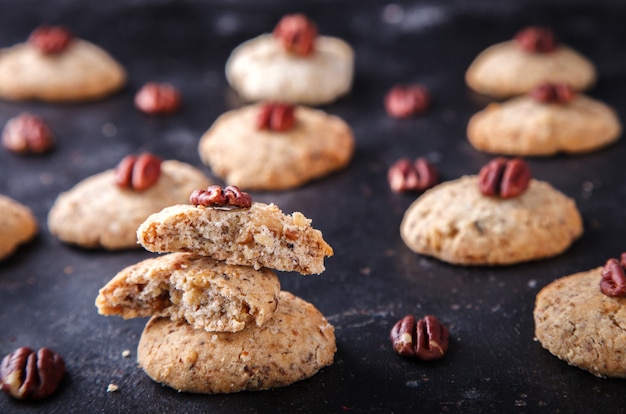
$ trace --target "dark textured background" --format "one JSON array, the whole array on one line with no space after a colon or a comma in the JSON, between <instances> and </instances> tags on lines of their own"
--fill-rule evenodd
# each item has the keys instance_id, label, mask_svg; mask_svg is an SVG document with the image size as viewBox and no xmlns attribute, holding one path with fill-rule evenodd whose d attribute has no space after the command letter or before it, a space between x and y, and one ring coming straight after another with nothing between
<instances>
[{"instance_id":1,"label":"dark textured background","mask_svg":"<svg viewBox=\"0 0 626 414\"><path fill-rule=\"evenodd\" d=\"M616 1L400 1L391 6L375 1L242 1L178 2L165 0L117 2L0 2L0 47L23 41L39 23L66 24L81 37L103 46L128 69L129 86L117 95L96 103L64 105L0 102L0 123L25 110L44 116L57 135L58 146L45 156L19 157L0 149L0 191L32 207L42 227L37 239L0 264L0 354L5 355L20 346L51 347L64 356L69 371L59 393L41 403L22 403L0 395L0 412L77 413L167 412L256 413L400 413L411 412L620 413L626 405L623 380L600 379L556 359L533 340L532 313L536 292L555 278L599 266L625 249L625 142L592 154L529 160L534 177L547 181L576 200L584 219L585 235L564 254L548 260L500 268L461 268L414 254L400 240L398 228L404 212L416 196L391 194L386 181L386 167L402 156L427 156L436 163L444 180L475 173L492 157L475 151L464 138L468 118L488 102L467 90L462 77L471 60L486 46L509 38L521 27L531 24L551 25L561 39L595 61L599 72L599 84L588 94L615 106L623 120L626 112L626 5ZM353 128L358 143L352 164L344 171L296 190L280 193L253 193L255 200L276 203L286 212L303 211L335 249L335 256L326 261L327 271L319 276L280 275L283 288L315 304L336 327L338 351L333 365L311 378L283 389L214 396L182 394L153 382L135 365L136 346L145 321L99 317L93 303L99 289L121 268L151 256L147 251L117 252L87 251L61 244L45 229L46 215L57 194L86 177L112 167L127 153L146 150L201 166L196 149L198 138L221 113L242 104L224 81L224 62L235 45L271 29L285 12L303 11L316 21L322 33L347 39L356 49L356 76L352 94L325 109L344 118ZM451 330L450 353L440 362L422 363L401 358L392 352L387 334L396 320L408 313L437 315ZM431 89L435 102L428 114L409 120L394 120L385 115L381 100L389 87L399 82L421 82ZM179 115L156 119L139 113L132 105L133 93L147 80L170 81L181 89L186 103ZM106 393L109 382L120 386L117 393ZM130 358L121 357L125 349L131 350Z\"/></svg>"}]
</instances>

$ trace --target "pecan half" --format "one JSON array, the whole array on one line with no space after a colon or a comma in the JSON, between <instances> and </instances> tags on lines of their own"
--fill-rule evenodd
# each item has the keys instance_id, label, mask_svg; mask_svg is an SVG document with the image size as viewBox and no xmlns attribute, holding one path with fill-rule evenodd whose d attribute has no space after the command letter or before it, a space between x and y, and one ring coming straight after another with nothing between
<instances>
[{"instance_id":1,"label":"pecan half","mask_svg":"<svg viewBox=\"0 0 626 414\"><path fill-rule=\"evenodd\" d=\"M22 154L31 153L43 153L48 151L54 146L54 139L52 131L40 117L27 113L23 113L10 119L6 124L2 133L2 145L7 149L13 152Z\"/></svg>"},{"instance_id":2,"label":"pecan half","mask_svg":"<svg viewBox=\"0 0 626 414\"><path fill-rule=\"evenodd\" d=\"M388 180L391 190L397 192L418 191L422 191L432 187L438 182L438 174L436 168L427 159L420 157L413 162L405 158L399 160L390 167L388 171Z\"/></svg>"},{"instance_id":3,"label":"pecan half","mask_svg":"<svg viewBox=\"0 0 626 414\"><path fill-rule=\"evenodd\" d=\"M626 297L626 253L622 253L619 260L612 258L607 261L601 273L602 277L600 284L600 288L603 294L612 297Z\"/></svg>"},{"instance_id":4,"label":"pecan half","mask_svg":"<svg viewBox=\"0 0 626 414\"><path fill-rule=\"evenodd\" d=\"M136 93L134 101L137 108L145 113L153 115L169 115L178 111L182 104L182 99L181 94L177 88L168 83L164 83L148 82Z\"/></svg>"},{"instance_id":5,"label":"pecan half","mask_svg":"<svg viewBox=\"0 0 626 414\"><path fill-rule=\"evenodd\" d=\"M280 20L273 30L273 34L281 43L287 52L300 56L309 56L314 50L315 40L318 34L317 26L302 13L286 15Z\"/></svg>"},{"instance_id":6,"label":"pecan half","mask_svg":"<svg viewBox=\"0 0 626 414\"><path fill-rule=\"evenodd\" d=\"M18 399L42 399L52 394L58 387L65 373L65 364L62 356L47 348L42 348L35 352L27 347L21 347L12 353L5 356L0 366L0 384L4 392Z\"/></svg>"},{"instance_id":7,"label":"pecan half","mask_svg":"<svg viewBox=\"0 0 626 414\"><path fill-rule=\"evenodd\" d=\"M67 27L59 26L51 26L43 25L36 28L30 35L27 42L32 45L44 54L58 54L62 52L66 49L73 39L73 35Z\"/></svg>"},{"instance_id":8,"label":"pecan half","mask_svg":"<svg viewBox=\"0 0 626 414\"><path fill-rule=\"evenodd\" d=\"M576 91L569 85L565 83L543 83L530 92L530 96L536 101L542 103L550 103L565 104L573 100L576 95Z\"/></svg>"},{"instance_id":9,"label":"pecan half","mask_svg":"<svg viewBox=\"0 0 626 414\"><path fill-rule=\"evenodd\" d=\"M515 35L514 39L523 50L530 53L549 53L554 51L558 45L558 41L554 35L551 29L535 26L531 26L521 30Z\"/></svg>"},{"instance_id":10,"label":"pecan half","mask_svg":"<svg viewBox=\"0 0 626 414\"><path fill-rule=\"evenodd\" d=\"M209 207L228 208L247 208L251 207L252 201L251 196L246 192L241 192L237 186L228 186L223 189L218 185L212 185L207 188L207 190L195 190L190 196L189 200L191 204Z\"/></svg>"},{"instance_id":11,"label":"pecan half","mask_svg":"<svg viewBox=\"0 0 626 414\"><path fill-rule=\"evenodd\" d=\"M397 118L404 118L409 117L415 114L421 113L429 108L431 100L430 93L426 87L421 85L396 85L386 94L384 102L388 115Z\"/></svg>"},{"instance_id":12,"label":"pecan half","mask_svg":"<svg viewBox=\"0 0 626 414\"><path fill-rule=\"evenodd\" d=\"M478 179L478 183L481 193L487 196L499 196L503 198L511 198L519 196L526 191L530 183L531 179L530 169L524 160L517 158L509 160L501 157L493 160L486 164L480 171Z\"/></svg>"},{"instance_id":13,"label":"pecan half","mask_svg":"<svg viewBox=\"0 0 626 414\"><path fill-rule=\"evenodd\" d=\"M442 358L447 351L449 343L449 333L446 327L434 316L428 315L421 319L416 321L415 317L411 315L407 315L395 324L391 330L390 337L394 350L402 356L416 358L422 360L433 360Z\"/></svg>"},{"instance_id":14,"label":"pecan half","mask_svg":"<svg viewBox=\"0 0 626 414\"><path fill-rule=\"evenodd\" d=\"M123 158L118 164L115 170L114 176L116 185L121 188L126 189L131 189L137 191L143 191L155 185L160 176L162 159L150 153L143 153L139 156L129 155Z\"/></svg>"},{"instance_id":15,"label":"pecan half","mask_svg":"<svg viewBox=\"0 0 626 414\"><path fill-rule=\"evenodd\" d=\"M257 120L257 129L267 129L278 132L284 132L290 130L295 125L295 108L293 105L282 103L266 103L261 106Z\"/></svg>"}]
</instances>

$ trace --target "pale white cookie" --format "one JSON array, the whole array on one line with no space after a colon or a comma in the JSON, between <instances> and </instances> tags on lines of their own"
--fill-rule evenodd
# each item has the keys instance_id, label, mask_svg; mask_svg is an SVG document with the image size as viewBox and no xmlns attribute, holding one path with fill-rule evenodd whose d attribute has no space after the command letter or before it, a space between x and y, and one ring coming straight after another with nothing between
<instances>
[{"instance_id":1,"label":"pale white cookie","mask_svg":"<svg viewBox=\"0 0 626 414\"><path fill-rule=\"evenodd\" d=\"M7 196L0 195L0 261L10 255L21 245L29 241L36 235L38 228L36 219L31 210L27 207Z\"/></svg>"}]
</instances>

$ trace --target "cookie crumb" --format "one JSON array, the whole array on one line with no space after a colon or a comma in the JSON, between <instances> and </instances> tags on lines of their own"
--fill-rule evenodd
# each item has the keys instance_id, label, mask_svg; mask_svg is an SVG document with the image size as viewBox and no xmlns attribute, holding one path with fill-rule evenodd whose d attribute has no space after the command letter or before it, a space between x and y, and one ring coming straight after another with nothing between
<instances>
[{"instance_id":1,"label":"cookie crumb","mask_svg":"<svg viewBox=\"0 0 626 414\"><path fill-rule=\"evenodd\" d=\"M117 128L114 124L110 123L105 123L102 127L102 134L107 137L112 137L116 135L117 133Z\"/></svg>"},{"instance_id":2,"label":"cookie crumb","mask_svg":"<svg viewBox=\"0 0 626 414\"><path fill-rule=\"evenodd\" d=\"M113 383L110 383L107 387L107 392L111 393L119 390L119 386Z\"/></svg>"},{"instance_id":3,"label":"cookie crumb","mask_svg":"<svg viewBox=\"0 0 626 414\"><path fill-rule=\"evenodd\" d=\"M64 274L68 275L73 273L74 271L74 270L73 266L67 265L69 266L65 266L63 269Z\"/></svg>"},{"instance_id":4,"label":"cookie crumb","mask_svg":"<svg viewBox=\"0 0 626 414\"><path fill-rule=\"evenodd\" d=\"M129 357L131 353L130 350L127 349L122 352L122 356L125 358L128 358Z\"/></svg>"}]
</instances>

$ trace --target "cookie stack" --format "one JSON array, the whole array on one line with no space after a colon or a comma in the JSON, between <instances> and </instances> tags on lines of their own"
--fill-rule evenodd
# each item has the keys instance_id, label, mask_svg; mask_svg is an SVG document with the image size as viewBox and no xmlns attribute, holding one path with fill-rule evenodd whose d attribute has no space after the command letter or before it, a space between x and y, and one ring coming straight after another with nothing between
<instances>
[{"instance_id":1,"label":"cookie stack","mask_svg":"<svg viewBox=\"0 0 626 414\"><path fill-rule=\"evenodd\" d=\"M332 364L336 349L334 329L314 306L290 293L280 290L280 281L272 269L307 274L321 273L324 269L323 258L333 254L332 248L323 240L321 232L311 227L311 221L298 212L286 216L276 205L251 202L248 195L235 188L236 194L248 196L248 204L233 203L234 197L227 197L221 203L207 202L207 192L191 197L192 203L208 205L174 205L152 215L138 228L138 241L148 250L167 254L142 261L119 272L100 292L96 300L99 313L127 318L152 316L144 330L138 346L138 363L152 379L180 391L200 393L227 393L245 390L260 390L283 386L311 376L325 366ZM211 186L208 193L222 193L221 187ZM233 192L233 188L227 187L223 193Z\"/></svg>"}]
</instances>

